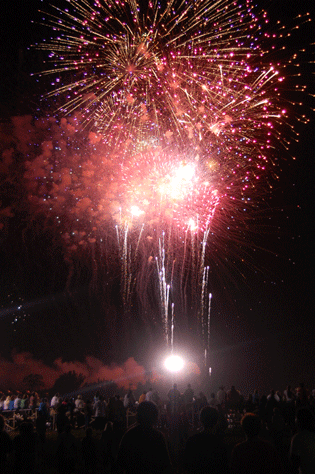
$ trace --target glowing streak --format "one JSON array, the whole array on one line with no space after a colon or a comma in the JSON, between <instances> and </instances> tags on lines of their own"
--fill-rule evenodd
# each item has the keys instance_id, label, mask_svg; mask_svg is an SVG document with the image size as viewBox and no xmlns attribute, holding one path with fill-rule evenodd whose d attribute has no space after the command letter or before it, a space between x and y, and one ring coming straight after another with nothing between
<instances>
[{"instance_id":1,"label":"glowing streak","mask_svg":"<svg viewBox=\"0 0 315 474\"><path fill-rule=\"evenodd\" d=\"M208 328L207 335L207 345L208 357L210 354L210 345L211 327L211 322L210 318L211 314L211 307L212 297L212 293L209 293L208 310L208 319L207 330Z\"/></svg>"},{"instance_id":2,"label":"glowing streak","mask_svg":"<svg viewBox=\"0 0 315 474\"><path fill-rule=\"evenodd\" d=\"M159 279L160 297L161 303L162 319L164 328L164 333L167 346L169 341L169 324L168 319L169 303L169 299L170 285L166 281L165 255L165 251L164 242L165 233L163 231L162 238L163 239L159 239L159 258L156 258L157 270L158 275Z\"/></svg>"},{"instance_id":3,"label":"glowing streak","mask_svg":"<svg viewBox=\"0 0 315 474\"><path fill-rule=\"evenodd\" d=\"M174 334L175 322L174 318L175 316L174 307L174 303L172 303L171 314L171 351L173 355L174 345Z\"/></svg>"}]
</instances>

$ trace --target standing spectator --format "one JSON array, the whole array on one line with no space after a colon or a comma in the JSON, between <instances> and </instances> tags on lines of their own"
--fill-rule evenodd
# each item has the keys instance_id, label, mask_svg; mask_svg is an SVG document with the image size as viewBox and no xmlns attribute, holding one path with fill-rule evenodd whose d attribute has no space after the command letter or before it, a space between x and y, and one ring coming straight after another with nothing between
<instances>
[{"instance_id":1,"label":"standing spectator","mask_svg":"<svg viewBox=\"0 0 315 474\"><path fill-rule=\"evenodd\" d=\"M21 407L21 398L19 394L18 393L14 400L14 410L19 410Z\"/></svg>"},{"instance_id":2,"label":"standing spectator","mask_svg":"<svg viewBox=\"0 0 315 474\"><path fill-rule=\"evenodd\" d=\"M223 408L222 405L217 405L216 408L218 412L218 421L216 427L216 431L217 433L222 435L223 436L225 432L228 427L228 422L224 414Z\"/></svg>"},{"instance_id":3,"label":"standing spectator","mask_svg":"<svg viewBox=\"0 0 315 474\"><path fill-rule=\"evenodd\" d=\"M266 423L267 421L267 397L266 395L262 395L259 402L258 412L259 416L263 423Z\"/></svg>"},{"instance_id":4,"label":"standing spectator","mask_svg":"<svg viewBox=\"0 0 315 474\"><path fill-rule=\"evenodd\" d=\"M106 413L107 411L107 416L108 420L114 423L114 428L118 430L125 430L126 424L126 411L123 403L120 399L119 395L114 396L116 397L111 397L107 406Z\"/></svg>"},{"instance_id":5,"label":"standing spectator","mask_svg":"<svg viewBox=\"0 0 315 474\"><path fill-rule=\"evenodd\" d=\"M73 411L75 418L75 422L78 427L83 426L85 422L84 419L84 402L81 395L78 395L74 403L75 406Z\"/></svg>"},{"instance_id":6,"label":"standing spectator","mask_svg":"<svg viewBox=\"0 0 315 474\"><path fill-rule=\"evenodd\" d=\"M297 427L298 431L293 437L291 441L290 454L290 459L295 473L299 472L301 474L314 474L315 470L315 419L313 414L307 407L302 407L297 410L296 417Z\"/></svg>"},{"instance_id":7,"label":"standing spectator","mask_svg":"<svg viewBox=\"0 0 315 474\"><path fill-rule=\"evenodd\" d=\"M46 421L48 418L48 405L47 400L46 398L42 398L40 403L39 405L38 412L41 412L43 416L45 419Z\"/></svg>"},{"instance_id":8,"label":"standing spectator","mask_svg":"<svg viewBox=\"0 0 315 474\"><path fill-rule=\"evenodd\" d=\"M94 411L95 417L94 428L98 430L102 430L103 431L105 427L106 404L102 395L99 395L99 397L96 402L95 400L94 407Z\"/></svg>"},{"instance_id":9,"label":"standing spectator","mask_svg":"<svg viewBox=\"0 0 315 474\"><path fill-rule=\"evenodd\" d=\"M100 440L100 445L101 457L104 473L110 473L114 462L115 457L114 448L114 438L113 423L108 422L105 427Z\"/></svg>"},{"instance_id":10,"label":"standing spectator","mask_svg":"<svg viewBox=\"0 0 315 474\"><path fill-rule=\"evenodd\" d=\"M21 400L20 408L23 409L27 409L28 407L29 401L28 394L26 393L24 393Z\"/></svg>"},{"instance_id":11,"label":"standing spectator","mask_svg":"<svg viewBox=\"0 0 315 474\"><path fill-rule=\"evenodd\" d=\"M239 391L237 391L234 385L230 387L232 388L227 392L227 398L226 396L227 401L227 405L229 409L235 410L239 410L241 399Z\"/></svg>"},{"instance_id":12,"label":"standing spectator","mask_svg":"<svg viewBox=\"0 0 315 474\"><path fill-rule=\"evenodd\" d=\"M91 401L88 399L85 404L84 408L85 424L85 429L87 429L88 428L91 421L92 416L93 412L93 407Z\"/></svg>"},{"instance_id":13,"label":"standing spectator","mask_svg":"<svg viewBox=\"0 0 315 474\"><path fill-rule=\"evenodd\" d=\"M76 399L75 402L75 409L79 410L83 410L84 408L84 402L81 395L79 394Z\"/></svg>"},{"instance_id":14,"label":"standing spectator","mask_svg":"<svg viewBox=\"0 0 315 474\"><path fill-rule=\"evenodd\" d=\"M244 403L244 409L247 413L251 412L250 413L254 411L255 407L255 406L253 402L253 395L251 394L249 394L248 398Z\"/></svg>"},{"instance_id":15,"label":"standing spectator","mask_svg":"<svg viewBox=\"0 0 315 474\"><path fill-rule=\"evenodd\" d=\"M155 388L152 393L151 400L152 402L156 404L157 407L159 407L161 401L159 393Z\"/></svg>"},{"instance_id":16,"label":"standing spectator","mask_svg":"<svg viewBox=\"0 0 315 474\"><path fill-rule=\"evenodd\" d=\"M66 414L68 410L68 405L69 401L67 397L64 397L61 402L62 405L65 409Z\"/></svg>"},{"instance_id":17,"label":"standing spectator","mask_svg":"<svg viewBox=\"0 0 315 474\"><path fill-rule=\"evenodd\" d=\"M43 451L46 439L46 417L45 417L43 412L38 410L38 414L36 420L36 432L38 436L40 454L43 455Z\"/></svg>"},{"instance_id":18,"label":"standing spectator","mask_svg":"<svg viewBox=\"0 0 315 474\"><path fill-rule=\"evenodd\" d=\"M5 420L4 422L4 418L1 414L0 417L0 472L4 474L8 473L7 472L7 458L8 454L12 451L12 441L10 437L6 431L4 430Z\"/></svg>"},{"instance_id":19,"label":"standing spectator","mask_svg":"<svg viewBox=\"0 0 315 474\"><path fill-rule=\"evenodd\" d=\"M205 407L209 404L208 403L207 399L204 393L202 392L199 393L198 402L198 406L199 410L203 410L201 409Z\"/></svg>"},{"instance_id":20,"label":"standing spectator","mask_svg":"<svg viewBox=\"0 0 315 474\"><path fill-rule=\"evenodd\" d=\"M20 434L16 436L13 440L13 448L15 456L14 469L15 474L35 474L36 456L37 437L34 432L32 423L27 422L23 422L20 426L19 430Z\"/></svg>"},{"instance_id":21,"label":"standing spectator","mask_svg":"<svg viewBox=\"0 0 315 474\"><path fill-rule=\"evenodd\" d=\"M288 385L286 391L285 389L283 393L284 399L284 401L287 403L293 404L295 399L295 396L292 390L290 385Z\"/></svg>"},{"instance_id":22,"label":"standing spectator","mask_svg":"<svg viewBox=\"0 0 315 474\"><path fill-rule=\"evenodd\" d=\"M116 462L113 471L115 473L137 474L160 473L170 470L171 465L165 439L162 433L155 429L154 426L158 419L158 409L154 403L145 401L138 406L137 415L138 424L132 427L126 432L121 441Z\"/></svg>"},{"instance_id":23,"label":"standing spectator","mask_svg":"<svg viewBox=\"0 0 315 474\"><path fill-rule=\"evenodd\" d=\"M286 423L288 424L292 431L294 429L295 421L295 395L291 389L292 388L289 384L286 390L284 390L284 415Z\"/></svg>"},{"instance_id":24,"label":"standing spectator","mask_svg":"<svg viewBox=\"0 0 315 474\"><path fill-rule=\"evenodd\" d=\"M211 393L209 401L209 406L215 408L217 404L217 402L216 398L215 393Z\"/></svg>"},{"instance_id":25,"label":"standing spectator","mask_svg":"<svg viewBox=\"0 0 315 474\"><path fill-rule=\"evenodd\" d=\"M58 470L60 474L72 474L74 470L76 463L78 459L78 449L75 437L73 435L71 432L71 427L69 423L64 432L60 435L58 444L57 449L57 460Z\"/></svg>"},{"instance_id":26,"label":"standing spectator","mask_svg":"<svg viewBox=\"0 0 315 474\"><path fill-rule=\"evenodd\" d=\"M69 424L69 420L67 416L66 417L65 407L62 405L61 405L57 408L56 423L57 431L59 435L63 433L66 429L66 428Z\"/></svg>"},{"instance_id":27,"label":"standing spectator","mask_svg":"<svg viewBox=\"0 0 315 474\"><path fill-rule=\"evenodd\" d=\"M4 403L6 399L5 395L2 395L0 398L0 411L4 410Z\"/></svg>"},{"instance_id":28,"label":"standing spectator","mask_svg":"<svg viewBox=\"0 0 315 474\"><path fill-rule=\"evenodd\" d=\"M38 413L36 420L36 430L41 446L42 450L45 443L46 437L46 423L48 419L49 414L48 411L49 407L48 402L46 398L42 398L42 399L39 406Z\"/></svg>"},{"instance_id":29,"label":"standing spectator","mask_svg":"<svg viewBox=\"0 0 315 474\"><path fill-rule=\"evenodd\" d=\"M222 406L224 406L226 401L226 395L225 388L224 386L220 386L216 396L218 404Z\"/></svg>"},{"instance_id":30,"label":"standing spectator","mask_svg":"<svg viewBox=\"0 0 315 474\"><path fill-rule=\"evenodd\" d=\"M260 399L258 390L256 389L255 388L252 399L253 404L257 407L259 406Z\"/></svg>"},{"instance_id":31,"label":"standing spectator","mask_svg":"<svg viewBox=\"0 0 315 474\"><path fill-rule=\"evenodd\" d=\"M283 396L280 391L277 391L276 394L278 396L280 404L281 404L281 403L283 400Z\"/></svg>"},{"instance_id":32,"label":"standing spectator","mask_svg":"<svg viewBox=\"0 0 315 474\"><path fill-rule=\"evenodd\" d=\"M29 403L29 408L34 411L36 409L37 403L36 396L35 392L32 392L30 396Z\"/></svg>"},{"instance_id":33,"label":"standing spectator","mask_svg":"<svg viewBox=\"0 0 315 474\"><path fill-rule=\"evenodd\" d=\"M284 418L280 409L281 408L274 408L273 415L271 421L271 423L268 428L271 436L273 440L275 446L279 454L283 454L284 448L285 423Z\"/></svg>"},{"instance_id":34,"label":"standing spectator","mask_svg":"<svg viewBox=\"0 0 315 474\"><path fill-rule=\"evenodd\" d=\"M140 395L138 403L140 404L141 403L146 400L146 396L147 392L146 391L142 391L144 392Z\"/></svg>"},{"instance_id":35,"label":"standing spectator","mask_svg":"<svg viewBox=\"0 0 315 474\"><path fill-rule=\"evenodd\" d=\"M153 393L153 389L151 388L153 387L149 388L149 390L146 394L146 398L145 400L150 402L154 401L152 399Z\"/></svg>"},{"instance_id":36,"label":"standing spectator","mask_svg":"<svg viewBox=\"0 0 315 474\"><path fill-rule=\"evenodd\" d=\"M270 425L272 418L274 410L274 408L278 408L280 400L278 395L276 394L274 390L271 390L270 394L267 396L266 409L267 424Z\"/></svg>"},{"instance_id":37,"label":"standing spectator","mask_svg":"<svg viewBox=\"0 0 315 474\"><path fill-rule=\"evenodd\" d=\"M129 390L126 395L125 395L123 404L125 409L130 409L132 410L135 406L135 399L132 390ZM146 397L148 394L147 392Z\"/></svg>"},{"instance_id":38,"label":"standing spectator","mask_svg":"<svg viewBox=\"0 0 315 474\"><path fill-rule=\"evenodd\" d=\"M177 390L177 386L176 382L173 386L173 388L169 390L168 395L168 399L169 397L171 411L172 415L176 414L179 408L180 400L180 393L178 389Z\"/></svg>"},{"instance_id":39,"label":"standing spectator","mask_svg":"<svg viewBox=\"0 0 315 474\"><path fill-rule=\"evenodd\" d=\"M272 445L258 437L261 425L260 419L256 414L248 413L243 416L241 421L241 425L246 435L246 441L236 445L232 451L231 462L231 474L284 474L283 466L279 455L276 450Z\"/></svg>"},{"instance_id":40,"label":"standing spectator","mask_svg":"<svg viewBox=\"0 0 315 474\"><path fill-rule=\"evenodd\" d=\"M191 405L193 402L194 394L194 390L192 388L190 383L189 383L184 393L184 401L186 406L189 405Z\"/></svg>"},{"instance_id":41,"label":"standing spectator","mask_svg":"<svg viewBox=\"0 0 315 474\"><path fill-rule=\"evenodd\" d=\"M59 404L59 400L60 396L59 393L57 393L52 397L51 401L50 406L56 410Z\"/></svg>"},{"instance_id":42,"label":"standing spectator","mask_svg":"<svg viewBox=\"0 0 315 474\"><path fill-rule=\"evenodd\" d=\"M85 474L94 474L96 469L97 461L97 454L96 443L93 438L92 433L93 433L92 428L87 428L86 431L85 436L82 441L81 445L81 449L82 457L84 463L85 469Z\"/></svg>"},{"instance_id":43,"label":"standing spectator","mask_svg":"<svg viewBox=\"0 0 315 474\"><path fill-rule=\"evenodd\" d=\"M217 474L224 474L228 472L227 450L220 435L215 433L215 429L219 415L217 410L212 407L204 407L200 414L200 420L203 426L203 431L191 436L187 441L184 454L184 462L186 471L190 474L202 474L206 473Z\"/></svg>"},{"instance_id":44,"label":"standing spectator","mask_svg":"<svg viewBox=\"0 0 315 474\"><path fill-rule=\"evenodd\" d=\"M66 414L70 421L71 426L74 426L74 412L75 404L73 398L66 398L65 401Z\"/></svg>"},{"instance_id":45,"label":"standing spectator","mask_svg":"<svg viewBox=\"0 0 315 474\"><path fill-rule=\"evenodd\" d=\"M12 400L10 395L8 395L4 401L3 406L3 410L9 410L9 408L11 400Z\"/></svg>"},{"instance_id":46,"label":"standing spectator","mask_svg":"<svg viewBox=\"0 0 315 474\"><path fill-rule=\"evenodd\" d=\"M308 403L308 399L309 393L307 389L305 387L303 382L302 381L299 385L299 386L296 391L297 397L296 403L297 407L306 406Z\"/></svg>"}]
</instances>

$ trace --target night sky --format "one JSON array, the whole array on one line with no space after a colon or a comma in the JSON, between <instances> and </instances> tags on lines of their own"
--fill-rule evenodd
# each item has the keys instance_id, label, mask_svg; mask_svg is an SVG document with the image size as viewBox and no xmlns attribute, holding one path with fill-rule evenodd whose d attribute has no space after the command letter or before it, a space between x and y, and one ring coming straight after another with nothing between
<instances>
[{"instance_id":1,"label":"night sky","mask_svg":"<svg viewBox=\"0 0 315 474\"><path fill-rule=\"evenodd\" d=\"M300 134L299 143L292 143L289 153L279 152L279 179L273 183L274 188L262 200L252 221L247 222L246 242L240 255L236 245L212 260L210 283L213 299L211 314L212 385L215 390L220 383L227 386L234 384L246 393L256 388L267 391L272 388L283 390L288 383L295 387L302 380L311 388L315 387L313 363L315 354L314 342L313 301L314 248L313 241L313 208L314 150L315 144L314 99L304 93L302 110L312 121L306 126L293 121ZM65 290L69 270L61 248L54 242L48 230L41 228L41 221L34 222L25 210L12 219L6 231L0 230L0 354L2 362L11 360L14 354L28 352L36 359L50 365L58 358L68 361L83 361L89 356L94 356L107 366L113 362L121 364L131 356L148 370L157 365L160 354L165 349L155 324L148 316L148 324L134 323L129 334L119 331L119 322L113 330L111 323L113 316L119 314L119 269L116 276L111 274L111 294L106 296L106 302L101 294L91 297L88 283L91 277L91 269L82 265L81 274L69 293ZM30 21L38 19L37 7L45 3L36 0L20 1L6 1L1 3L0 121L3 125L13 116L35 113L39 106L39 97L46 85L30 76L30 72L41 70L41 55L26 48L43 37L43 28ZM314 55L314 22L300 29L299 49L306 47L308 51L299 68L309 94L314 94ZM272 24L279 18L287 25L296 15L308 11L307 2L288 2L284 0L275 0L269 4L258 2L268 10ZM199 365L198 352L194 344L189 345L187 341L177 342L182 352ZM1 179L1 193L2 207L9 205L13 187ZM297 47L294 41L288 44L288 49ZM15 317L25 315L14 324ZM108 284L104 280L104 294ZM0 389L2 384L0 367ZM314 5L312 15L315 21Z\"/></svg>"}]
</instances>

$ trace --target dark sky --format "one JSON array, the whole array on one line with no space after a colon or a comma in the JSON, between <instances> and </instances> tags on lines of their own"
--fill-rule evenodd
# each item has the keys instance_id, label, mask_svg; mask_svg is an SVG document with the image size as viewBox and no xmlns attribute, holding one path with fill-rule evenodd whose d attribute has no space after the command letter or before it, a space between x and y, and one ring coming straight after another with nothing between
<instances>
[{"instance_id":1,"label":"dark sky","mask_svg":"<svg viewBox=\"0 0 315 474\"><path fill-rule=\"evenodd\" d=\"M290 153L283 157L279 180L275 183L273 193L268 196L262 206L259 219L255 219L255 234L253 245L249 245L246 265L232 255L227 261L222 260L218 269L213 272L212 349L213 383L235 384L246 391L261 385L265 391L274 387L281 390L288 383L295 385L304 379L308 385L314 385L313 378L314 343L313 300L314 247L313 242L313 193L315 132L313 108L315 101L305 93L303 111L312 119L308 127L295 123L300 133L300 142L291 146ZM108 330L103 320L110 319L110 311L105 312L97 301L90 301L84 282L71 296L65 293L66 270L60 249L53 248L48 235L33 238L32 243L22 244L29 237L23 233L23 222L7 236L0 236L2 248L0 255L3 263L0 270L2 312L0 318L0 355L9 359L12 350L31 352L34 356L51 363L58 357L78 360L92 354L108 363L114 360L121 362L130 355L149 368L158 350L154 343L154 336L139 349L135 335L128 354L119 349L121 342L108 344L104 332ZM41 39L43 34L40 27L30 22L37 17L37 7L43 3L37 0L13 1L5 0L1 5L1 98L0 111L2 122L12 115L28 113L36 108L39 93L34 80L28 73L37 68L39 59L26 50L30 43ZM291 23L296 15L307 11L306 2L290 2L278 0L266 5L272 23L279 18L286 24ZM309 92L314 94L312 67L306 60L312 61L314 47L310 47L299 69ZM13 296L14 303L21 301L28 315L25 322L13 325L9 294ZM305 26L301 38L301 47L315 42L314 24ZM193 350L190 357L197 357ZM289 43L289 49L297 46ZM315 7L311 15L315 18Z\"/></svg>"}]
</instances>

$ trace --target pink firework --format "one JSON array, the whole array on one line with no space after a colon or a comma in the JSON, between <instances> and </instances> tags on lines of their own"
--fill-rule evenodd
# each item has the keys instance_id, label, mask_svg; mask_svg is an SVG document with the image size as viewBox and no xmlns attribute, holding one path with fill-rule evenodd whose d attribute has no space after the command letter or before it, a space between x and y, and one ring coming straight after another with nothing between
<instances>
[{"instance_id":1,"label":"pink firework","mask_svg":"<svg viewBox=\"0 0 315 474\"><path fill-rule=\"evenodd\" d=\"M220 192L217 188L217 183L206 168L200 164L198 156L192 159L185 157L185 153L167 152L159 149L138 154L126 159L121 166L122 173L121 200L122 215L134 221L137 219L151 226L163 226L175 225L184 231L188 229L195 231L199 230L204 231L208 228L215 209L218 204Z\"/></svg>"}]
</instances>

